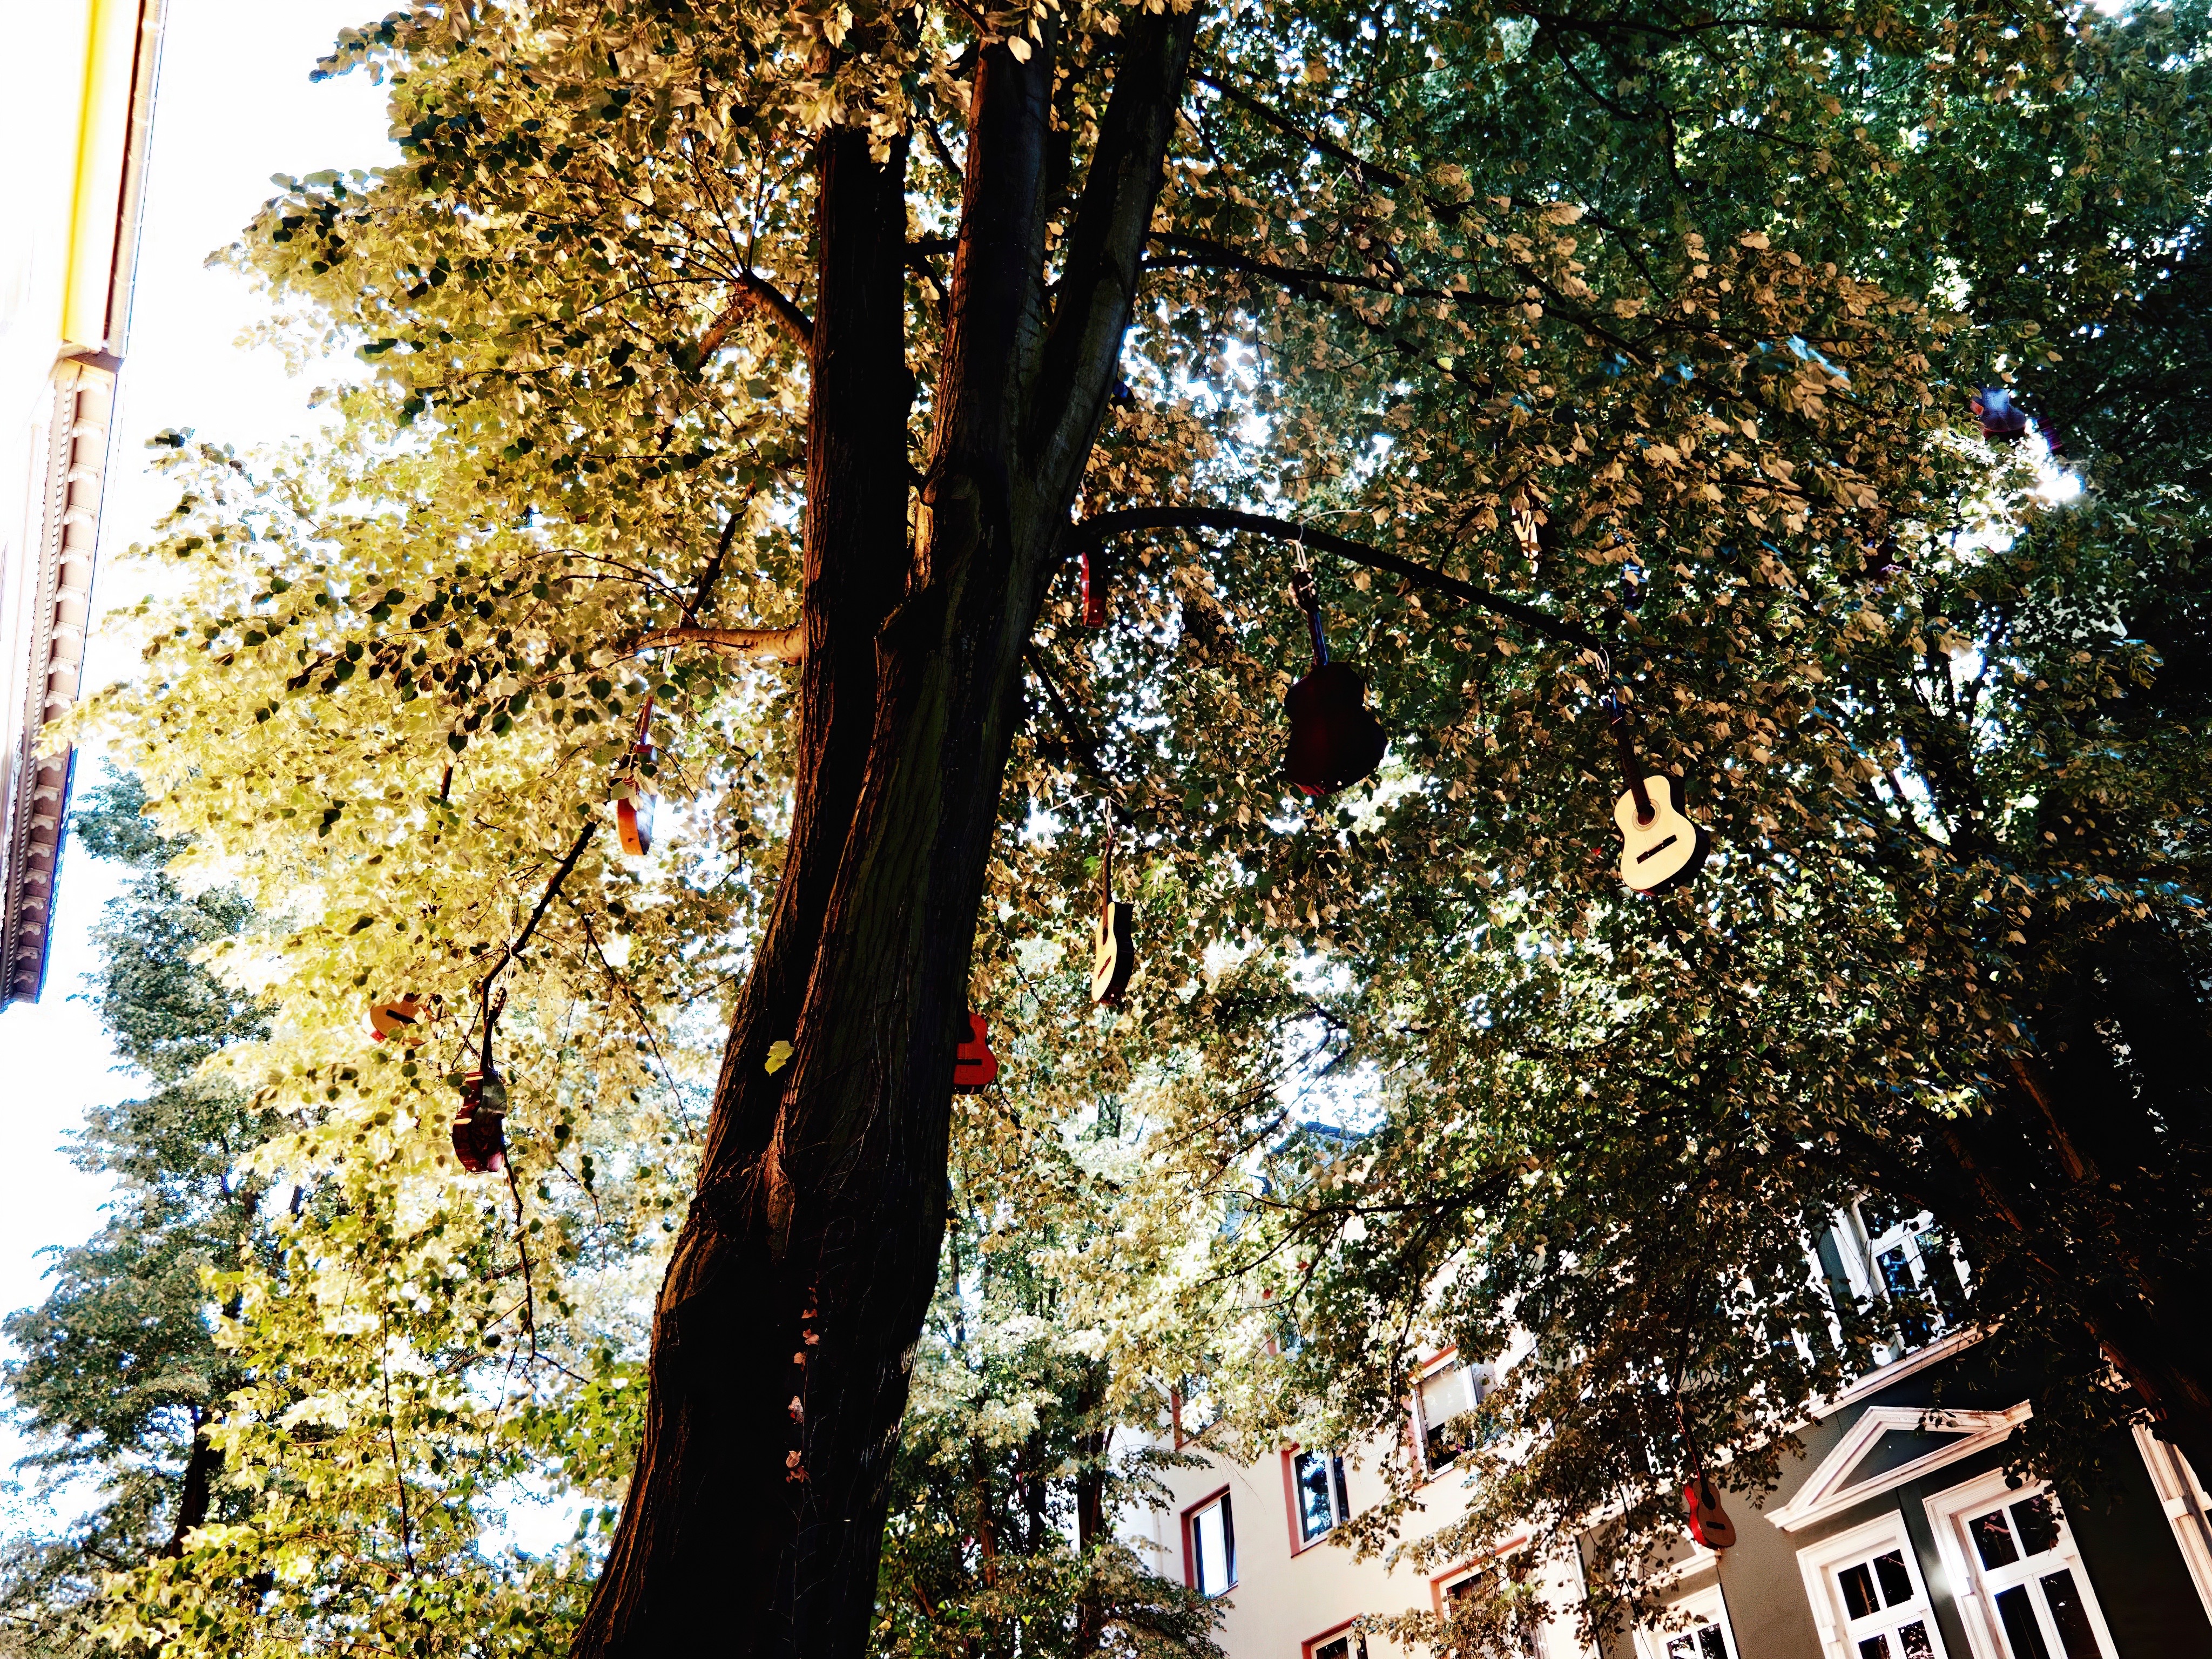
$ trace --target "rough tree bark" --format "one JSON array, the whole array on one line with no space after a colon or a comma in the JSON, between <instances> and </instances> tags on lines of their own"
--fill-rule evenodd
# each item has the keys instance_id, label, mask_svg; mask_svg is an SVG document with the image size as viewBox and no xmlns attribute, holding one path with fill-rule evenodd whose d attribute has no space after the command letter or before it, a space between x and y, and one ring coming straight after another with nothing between
<instances>
[{"instance_id":1,"label":"rough tree bark","mask_svg":"<svg viewBox=\"0 0 2212 1659\"><path fill-rule=\"evenodd\" d=\"M729 1036L695 1199L657 1303L645 1437L610 1558L573 1651L596 1659L667 1654L854 1656L866 1645L890 1474L912 1353L937 1275L945 1212L950 1086L976 921L1006 758L1021 708L1022 657L1112 382L1197 23L1194 13L1141 17L1125 32L1105 121L1053 290L1042 266L1054 40L1019 62L1001 45L982 52L973 87L960 234L917 532L908 538L904 150L873 161L865 132L833 129L816 148L817 232L798 777L785 872ZM792 1061L771 1077L763 1060L775 1039L793 1041Z\"/></svg>"}]
</instances>

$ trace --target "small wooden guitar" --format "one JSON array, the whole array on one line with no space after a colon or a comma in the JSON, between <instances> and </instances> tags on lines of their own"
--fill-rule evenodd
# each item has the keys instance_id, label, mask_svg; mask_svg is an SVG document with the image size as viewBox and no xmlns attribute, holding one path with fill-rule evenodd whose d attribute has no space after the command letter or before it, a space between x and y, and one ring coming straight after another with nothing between
<instances>
[{"instance_id":1,"label":"small wooden guitar","mask_svg":"<svg viewBox=\"0 0 2212 1659\"><path fill-rule=\"evenodd\" d=\"M1388 735L1376 716L1366 708L1364 679L1348 665L1330 660L1314 584L1301 559L1293 574L1293 592L1308 620L1314 651L1314 669L1291 688L1285 702L1291 726L1285 768L1292 782L1310 797L1334 793L1367 775L1378 766L1388 747Z\"/></svg>"},{"instance_id":2,"label":"small wooden guitar","mask_svg":"<svg viewBox=\"0 0 2212 1659\"><path fill-rule=\"evenodd\" d=\"M1737 1540L1735 1527L1722 1505L1718 1492L1709 1477L1700 1472L1682 1490L1692 1536L1703 1547L1718 1553L1734 1547Z\"/></svg>"},{"instance_id":3,"label":"small wooden guitar","mask_svg":"<svg viewBox=\"0 0 2212 1659\"><path fill-rule=\"evenodd\" d=\"M1613 816L1624 843L1620 866L1620 878L1636 892L1653 893L1686 881L1700 868L1711 848L1710 832L1683 814L1680 780L1662 773L1646 773L1633 750L1625 712L1614 699L1612 722L1626 791L1617 800Z\"/></svg>"},{"instance_id":4,"label":"small wooden guitar","mask_svg":"<svg viewBox=\"0 0 2212 1659\"><path fill-rule=\"evenodd\" d=\"M1109 808L1107 823L1107 839L1102 860L1101 909L1094 931L1094 956L1091 982L1091 994L1093 1003L1113 1007L1121 1004L1135 965L1133 905L1112 898L1114 830Z\"/></svg>"}]
</instances>

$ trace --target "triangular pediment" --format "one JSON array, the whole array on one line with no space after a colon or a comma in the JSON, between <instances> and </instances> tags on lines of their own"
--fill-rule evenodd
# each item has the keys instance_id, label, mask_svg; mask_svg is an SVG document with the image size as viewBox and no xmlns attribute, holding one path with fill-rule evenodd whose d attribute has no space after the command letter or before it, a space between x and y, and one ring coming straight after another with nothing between
<instances>
[{"instance_id":1,"label":"triangular pediment","mask_svg":"<svg viewBox=\"0 0 2212 1659\"><path fill-rule=\"evenodd\" d=\"M1838 1513L2002 1440L2032 1413L2026 1401L2001 1411L1949 1411L1917 1407L1875 1407L1866 1410L1814 1468L1797 1493L1767 1516L1776 1526L1790 1532Z\"/></svg>"}]
</instances>

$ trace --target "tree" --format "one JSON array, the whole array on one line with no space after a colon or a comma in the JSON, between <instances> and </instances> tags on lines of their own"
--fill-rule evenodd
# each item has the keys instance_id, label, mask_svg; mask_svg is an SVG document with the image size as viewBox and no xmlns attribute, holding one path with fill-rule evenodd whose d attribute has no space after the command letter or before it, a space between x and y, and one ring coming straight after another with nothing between
<instances>
[{"instance_id":1,"label":"tree","mask_svg":"<svg viewBox=\"0 0 2212 1659\"><path fill-rule=\"evenodd\" d=\"M2054 678L1954 682L1945 664L2008 594L2047 593L2085 545L2130 592L2144 574L2083 517L1986 555L1951 532L2029 509L1966 431L1966 397L2141 278L2102 203L2178 236L2196 186L2158 146L2178 124L2113 119L2140 95L2184 106L2191 70L2034 7L1382 12L1316 4L995 13L651 6L402 14L347 40L328 67L389 76L402 166L291 181L240 254L383 373L347 397L342 441L268 468L174 434L183 495L160 550L200 574L124 712L176 822L308 897L277 988L297 1030L272 1077L325 1158L359 1132L395 1160L422 1157L421 1078L340 1059L370 980L471 1005L653 702L655 786L700 805L686 876L653 919L660 999L591 967L626 878L585 842L533 963L590 1009L699 1006L708 952L740 975L691 1203L660 1291L639 1459L578 1653L680 1644L852 1655L866 1640L913 1352L939 1267L953 1047L1011 947L1080 937L1107 810L1143 884L1147 1062L1116 1077L1160 1103L1164 1170L1223 1195L1282 1133L1281 1036L1334 1032L1339 1075L1376 1066L1397 1114L1338 1208L1237 1240L1310 1263L1295 1318L1392 1335L1337 1393L1370 1415L1401 1382L1420 1288L1527 1243L1535 1273L1561 1262L1547 1231L1494 1224L1505 1194L1561 1191L1603 1219L1549 1113L1602 1130L1700 1105L1741 1131L1638 1132L1621 1157L1732 1155L1744 1192L1776 1146L1826 1182L1895 1182L1940 1110L1978 1110L2030 1050L2032 1023L1985 988L2023 904L2046 903L2055 952L2104 939L2123 906L2180 927L2187 855L1994 870L1957 838L2001 817L2062 731L2102 753L2101 692L2152 670L2081 611L2050 610ZM1325 803L1285 792L1276 708L1304 632L1274 593L1295 550L1315 553L1337 641L1364 663L1397 742L1380 781ZM1660 756L1691 769L1723 855L1689 894L1630 904L1607 871L1607 675ZM1663 1180L1619 1247L1679 1280L1771 1265L1774 1214L1697 1231ZM2197 789L2194 738L2167 729L2106 776L2142 848L2184 840ZM1689 1291L1563 1321L1647 1367L1707 1303ZM1958 802L1944 769L2002 720L1988 807ZM2084 1228L2060 1323L2127 1266ZM2048 307L2002 280L2029 234L2068 286ZM2136 1364L2203 1375L2156 1297ZM1080 558L1115 622L1084 634L1071 578ZM1449 1311L1471 1336L1526 1297Z\"/></svg>"},{"instance_id":2,"label":"tree","mask_svg":"<svg viewBox=\"0 0 2212 1659\"><path fill-rule=\"evenodd\" d=\"M269 1188L246 1164L272 1128L269 1115L238 1090L198 1078L200 1065L222 1048L266 1035L265 1011L222 983L193 957L199 948L236 933L249 908L234 890L184 891L165 868L181 848L141 817L144 792L132 775L112 773L76 812L76 832L83 848L137 872L94 931L102 957L90 994L124 1060L155 1085L146 1097L92 1109L72 1158L82 1168L113 1177L118 1189L105 1224L85 1243L52 1249L53 1288L40 1305L9 1315L3 1328L20 1354L5 1370L15 1407L37 1448L25 1463L51 1486L90 1478L100 1499L60 1538L16 1540L3 1593L9 1635L58 1652L77 1630L104 1575L179 1549L189 1532L240 1504L218 1497L220 1460L208 1430L241 1373L216 1342L210 1275L235 1274L267 1259L267 1231L259 1215Z\"/></svg>"}]
</instances>

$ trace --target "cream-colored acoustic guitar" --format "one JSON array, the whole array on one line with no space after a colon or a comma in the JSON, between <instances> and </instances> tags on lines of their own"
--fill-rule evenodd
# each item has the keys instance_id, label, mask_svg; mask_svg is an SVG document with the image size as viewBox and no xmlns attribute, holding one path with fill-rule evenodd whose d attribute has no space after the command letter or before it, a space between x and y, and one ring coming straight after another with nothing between
<instances>
[{"instance_id":1,"label":"cream-colored acoustic guitar","mask_svg":"<svg viewBox=\"0 0 2212 1659\"><path fill-rule=\"evenodd\" d=\"M1615 703L1613 725L1623 775L1629 787L1617 801L1613 817L1624 842L1619 871L1624 882L1635 891L1651 894L1688 880L1702 865L1711 848L1709 831L1683 813L1681 781L1664 773L1646 773L1637 757L1628 732L1626 714Z\"/></svg>"}]
</instances>

